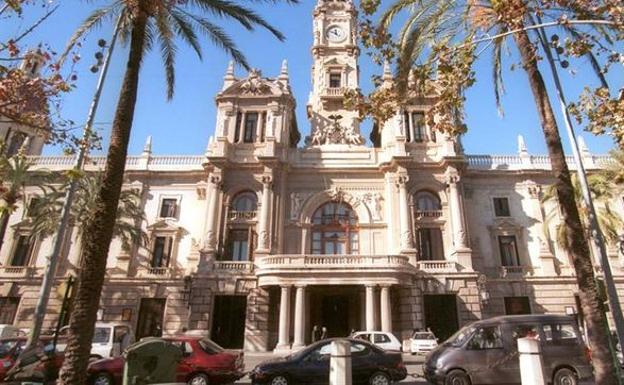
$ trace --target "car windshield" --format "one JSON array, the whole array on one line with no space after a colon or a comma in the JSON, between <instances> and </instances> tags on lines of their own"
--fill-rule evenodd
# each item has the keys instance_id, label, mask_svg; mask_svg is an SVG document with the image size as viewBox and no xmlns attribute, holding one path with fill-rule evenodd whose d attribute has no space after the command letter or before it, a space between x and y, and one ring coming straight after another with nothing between
<instances>
[{"instance_id":1,"label":"car windshield","mask_svg":"<svg viewBox=\"0 0 624 385\"><path fill-rule=\"evenodd\" d=\"M457 332L445 342L455 347L461 346L466 342L476 329L474 326L466 326Z\"/></svg>"},{"instance_id":2,"label":"car windshield","mask_svg":"<svg viewBox=\"0 0 624 385\"><path fill-rule=\"evenodd\" d=\"M94 335L93 338L92 343L105 343L109 342L111 334L111 330L110 328L100 327L96 327L94 331Z\"/></svg>"},{"instance_id":3,"label":"car windshield","mask_svg":"<svg viewBox=\"0 0 624 385\"><path fill-rule=\"evenodd\" d=\"M211 340L207 339L201 339L200 341L199 339L199 344L205 352L209 353L210 354L214 354L222 352L224 349L220 346Z\"/></svg>"},{"instance_id":4,"label":"car windshield","mask_svg":"<svg viewBox=\"0 0 624 385\"><path fill-rule=\"evenodd\" d=\"M437 338L432 334L434 333L422 332L417 332L415 333L414 334L413 339L420 340L434 340Z\"/></svg>"}]
</instances>

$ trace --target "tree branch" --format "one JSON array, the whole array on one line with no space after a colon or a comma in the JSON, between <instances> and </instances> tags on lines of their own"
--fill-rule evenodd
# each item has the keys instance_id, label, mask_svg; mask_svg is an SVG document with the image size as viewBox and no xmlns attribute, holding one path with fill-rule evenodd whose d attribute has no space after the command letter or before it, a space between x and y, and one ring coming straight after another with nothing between
<instances>
[{"instance_id":1,"label":"tree branch","mask_svg":"<svg viewBox=\"0 0 624 385\"><path fill-rule=\"evenodd\" d=\"M17 37L18 38L13 39L13 43L17 43L18 42L33 31L34 30L49 17L58 9L60 5L58 4L51 9L43 16L29 28ZM0 52L1 52L8 48L8 44L0 43Z\"/></svg>"}]
</instances>

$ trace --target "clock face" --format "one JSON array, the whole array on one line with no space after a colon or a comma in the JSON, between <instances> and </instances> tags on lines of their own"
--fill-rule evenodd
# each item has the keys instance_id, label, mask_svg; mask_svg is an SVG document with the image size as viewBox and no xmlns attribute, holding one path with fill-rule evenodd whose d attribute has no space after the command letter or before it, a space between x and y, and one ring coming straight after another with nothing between
<instances>
[{"instance_id":1,"label":"clock face","mask_svg":"<svg viewBox=\"0 0 624 385\"><path fill-rule=\"evenodd\" d=\"M335 25L336 26L330 26L326 31L326 36L329 41L334 42L339 42L343 41L346 37L346 33L345 33L344 29L339 26Z\"/></svg>"}]
</instances>

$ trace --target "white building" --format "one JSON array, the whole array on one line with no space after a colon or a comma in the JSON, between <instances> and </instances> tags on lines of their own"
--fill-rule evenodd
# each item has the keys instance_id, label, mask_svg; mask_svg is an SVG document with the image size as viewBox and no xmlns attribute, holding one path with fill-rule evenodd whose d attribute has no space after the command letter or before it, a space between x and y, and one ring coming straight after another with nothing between
<instances>
[{"instance_id":1,"label":"white building","mask_svg":"<svg viewBox=\"0 0 624 385\"><path fill-rule=\"evenodd\" d=\"M320 0L314 12L313 87L307 107L312 133L302 148L286 62L275 79L253 71L244 78L236 78L232 66L226 72L222 91L215 97L218 105L214 139L210 140L205 154L194 156L153 156L149 139L143 154L127 158L126 187L141 190L147 222L142 225L151 238L148 247L126 251L116 240L111 246L101 307L103 321L130 321L139 336L200 328L222 345L256 351L297 348L309 342L313 326L326 327L330 336L346 335L353 330L386 330L405 338L415 329L429 327L443 339L463 324L494 315L521 313L578 313L576 279L568 256L547 233L553 234L558 221L545 222L545 215L557 207L539 200L542 189L553 182L548 157L530 155L520 139L518 156L465 155L456 139L429 130L422 120L430 98L415 99L391 120L373 129L373 147L364 146L355 114L343 107L344 90L358 88L358 49L355 44L356 12L351 0ZM29 327L51 238L28 241L29 215L22 209L13 215L0 254L0 321ZM75 235L65 248L58 284L77 271L78 242ZM37 166L60 172L72 166L71 157L36 157ZM624 291L623 258L612 245L610 257L619 288ZM54 293L47 326L55 326L63 292ZM583 152L590 171L609 163L609 158ZM93 171L103 164L102 158L94 158ZM621 199L611 207L623 213Z\"/></svg>"}]
</instances>

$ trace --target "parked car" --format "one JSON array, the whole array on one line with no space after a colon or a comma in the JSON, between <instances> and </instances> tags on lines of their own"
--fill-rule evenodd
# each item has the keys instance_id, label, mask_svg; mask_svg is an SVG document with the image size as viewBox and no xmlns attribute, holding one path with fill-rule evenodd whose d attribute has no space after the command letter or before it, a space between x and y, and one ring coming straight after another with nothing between
<instances>
[{"instance_id":1,"label":"parked car","mask_svg":"<svg viewBox=\"0 0 624 385\"><path fill-rule=\"evenodd\" d=\"M191 385L205 385L228 384L244 377L244 357L242 351L227 351L209 339L195 336L164 337L164 339L178 345L182 350L183 356L177 368L177 382L185 382ZM125 361L123 357L113 357L92 362L88 368L89 385L121 385Z\"/></svg>"},{"instance_id":2,"label":"parked car","mask_svg":"<svg viewBox=\"0 0 624 385\"><path fill-rule=\"evenodd\" d=\"M415 331L409 341L410 353L414 354L418 354L427 353L435 349L438 345L438 341L436 337L432 332L428 331Z\"/></svg>"},{"instance_id":3,"label":"parked car","mask_svg":"<svg viewBox=\"0 0 624 385\"><path fill-rule=\"evenodd\" d=\"M257 385L263 384L272 385L317 385L329 383L329 373L331 342L336 339L326 339L311 345L295 353L280 359L267 361L256 366L250 374L252 384ZM354 384L363 384L386 385L403 380L408 375L400 352L388 352L364 340L351 338L347 340L351 343L352 365L352 376Z\"/></svg>"},{"instance_id":4,"label":"parked car","mask_svg":"<svg viewBox=\"0 0 624 385\"><path fill-rule=\"evenodd\" d=\"M2 382L9 384L13 383L18 384L29 382L48 384L54 384L57 378L65 356L55 350L50 340L45 337L41 338L37 344L27 351L24 350L27 340L25 337L18 337L14 339L4 339L0 340L0 345L11 348L7 350L3 350L0 368Z\"/></svg>"},{"instance_id":5,"label":"parked car","mask_svg":"<svg viewBox=\"0 0 624 385\"><path fill-rule=\"evenodd\" d=\"M538 339L542 347L545 372L548 381L555 385L576 385L581 381L592 380L592 370L589 359L589 351L583 342L577 325L573 317L553 315L523 315L521 316L502 316L476 322L463 328L437 348L428 354L423 368L426 379L432 384L455 384L459 385L482 384L517 384L521 382L519 363L517 356L517 339L530 336Z\"/></svg>"},{"instance_id":6,"label":"parked car","mask_svg":"<svg viewBox=\"0 0 624 385\"><path fill-rule=\"evenodd\" d=\"M27 336L16 336L18 337L0 338L0 380L4 379L7 373L14 365L26 344L27 340ZM42 345L47 346L51 344L51 337L43 336L39 339L42 341Z\"/></svg>"},{"instance_id":7,"label":"parked car","mask_svg":"<svg viewBox=\"0 0 624 385\"><path fill-rule=\"evenodd\" d=\"M394 351L401 351L402 347L401 342L392 333L375 331L371 332L367 331L361 331L355 332L351 335L351 338L358 339L362 339L371 343L385 350Z\"/></svg>"},{"instance_id":8,"label":"parked car","mask_svg":"<svg viewBox=\"0 0 624 385\"><path fill-rule=\"evenodd\" d=\"M0 338L9 338L14 337L25 336L26 334L24 331L17 327L13 325L7 324L0 324Z\"/></svg>"},{"instance_id":9,"label":"parked car","mask_svg":"<svg viewBox=\"0 0 624 385\"><path fill-rule=\"evenodd\" d=\"M92 342L91 355L94 358L107 358L120 356L124 349L134 342L134 335L131 328L128 325L120 323L96 323ZM67 337L68 327L62 327L59 332L59 337L57 343L57 351L63 352L67 345Z\"/></svg>"}]
</instances>

